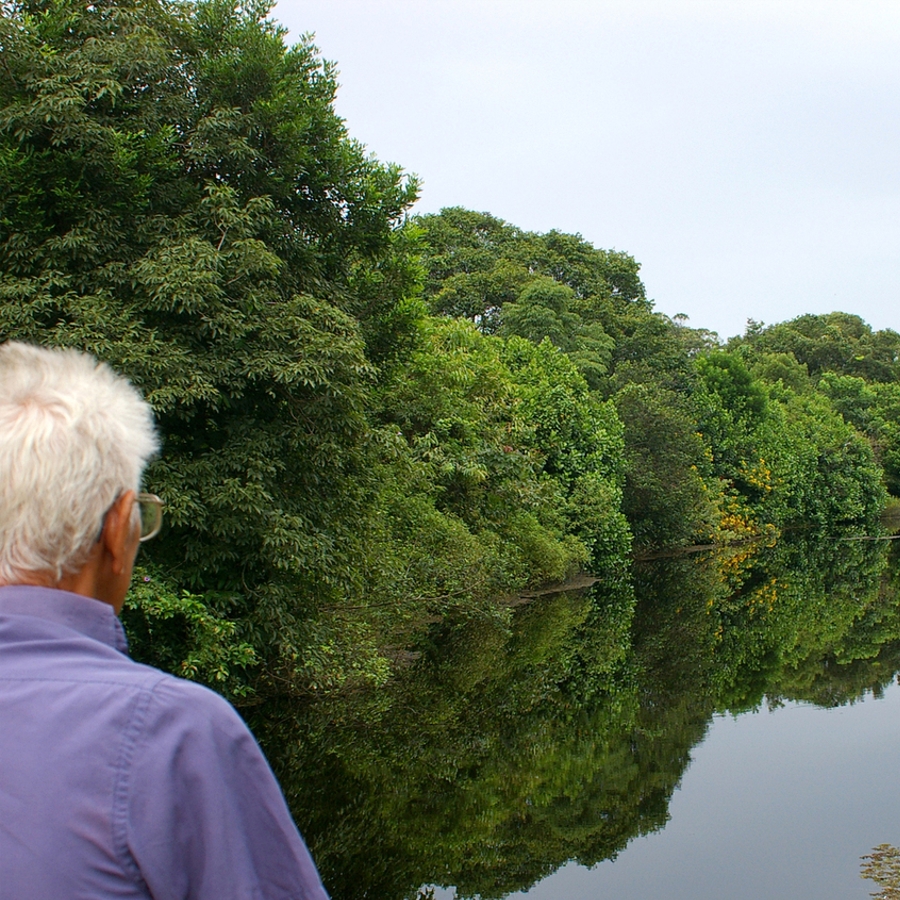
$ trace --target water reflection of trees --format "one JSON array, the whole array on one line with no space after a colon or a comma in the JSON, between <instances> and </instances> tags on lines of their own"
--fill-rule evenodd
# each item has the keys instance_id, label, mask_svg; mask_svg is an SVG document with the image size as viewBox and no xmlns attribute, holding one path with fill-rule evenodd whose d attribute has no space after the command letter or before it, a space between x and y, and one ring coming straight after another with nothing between
<instances>
[{"instance_id":1,"label":"water reflection of trees","mask_svg":"<svg viewBox=\"0 0 900 900\"><path fill-rule=\"evenodd\" d=\"M417 650L421 654L386 691L331 700L305 709L267 707L257 725L334 898L412 898L420 884L456 885L459 896L499 897L528 887L570 859L588 866L615 855L633 838L664 826L669 800L715 710L751 709L767 695L771 702L800 699L827 705L846 703L888 684L900 667L900 623L897 568L883 543L827 540L806 536L735 553L635 564L632 584L601 585L591 592L552 595L517 608L509 624L469 619L433 631Z\"/></svg>"}]
</instances>

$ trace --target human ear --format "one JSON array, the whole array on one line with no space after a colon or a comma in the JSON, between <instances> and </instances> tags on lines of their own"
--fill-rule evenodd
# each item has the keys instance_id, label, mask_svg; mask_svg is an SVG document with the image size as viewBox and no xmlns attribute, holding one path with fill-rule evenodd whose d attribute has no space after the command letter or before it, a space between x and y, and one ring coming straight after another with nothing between
<instances>
[{"instance_id":1,"label":"human ear","mask_svg":"<svg viewBox=\"0 0 900 900\"><path fill-rule=\"evenodd\" d=\"M114 576L120 576L131 570L139 541L140 530L133 518L133 512L136 496L134 491L128 490L119 495L107 512L101 539L111 572Z\"/></svg>"}]
</instances>

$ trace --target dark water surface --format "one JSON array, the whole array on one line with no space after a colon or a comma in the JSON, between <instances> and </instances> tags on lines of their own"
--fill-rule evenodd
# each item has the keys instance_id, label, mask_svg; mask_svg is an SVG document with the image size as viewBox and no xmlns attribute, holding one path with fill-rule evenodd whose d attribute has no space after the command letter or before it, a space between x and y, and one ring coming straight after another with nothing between
<instances>
[{"instance_id":1,"label":"dark water surface","mask_svg":"<svg viewBox=\"0 0 900 900\"><path fill-rule=\"evenodd\" d=\"M592 590L541 597L492 618L464 618L429 626L397 677L378 690L301 705L289 700L260 709L255 724L334 900L403 900L415 898L585 898L863 900L874 885L859 878L859 857L881 842L900 843L900 687L900 583L896 544L800 536L761 546L611 569Z\"/></svg>"}]
</instances>

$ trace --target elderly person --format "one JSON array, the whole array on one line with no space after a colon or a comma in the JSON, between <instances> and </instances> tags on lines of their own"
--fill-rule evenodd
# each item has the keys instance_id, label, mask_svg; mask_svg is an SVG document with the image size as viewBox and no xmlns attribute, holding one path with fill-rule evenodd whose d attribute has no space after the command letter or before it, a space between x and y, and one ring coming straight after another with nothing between
<instances>
[{"instance_id":1,"label":"elderly person","mask_svg":"<svg viewBox=\"0 0 900 900\"><path fill-rule=\"evenodd\" d=\"M139 492L143 468L158 446L150 408L126 380L85 354L8 343L0 347L0 899L31 900L65 898L260 898L327 898L314 865L290 817L279 788L255 740L231 706L213 691L128 660L124 632L118 620L139 544L157 531L162 513L159 499Z\"/></svg>"}]
</instances>

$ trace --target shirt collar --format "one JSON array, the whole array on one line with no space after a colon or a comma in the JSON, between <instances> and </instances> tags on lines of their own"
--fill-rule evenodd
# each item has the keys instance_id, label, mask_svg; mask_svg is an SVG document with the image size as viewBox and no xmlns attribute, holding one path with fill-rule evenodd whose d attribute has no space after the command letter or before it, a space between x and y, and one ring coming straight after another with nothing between
<instances>
[{"instance_id":1,"label":"shirt collar","mask_svg":"<svg viewBox=\"0 0 900 900\"><path fill-rule=\"evenodd\" d=\"M127 653L127 641L123 627L111 605L91 598L54 588L26 585L0 586L0 614L27 616L43 619L68 627L90 638L101 642L123 653Z\"/></svg>"}]
</instances>

